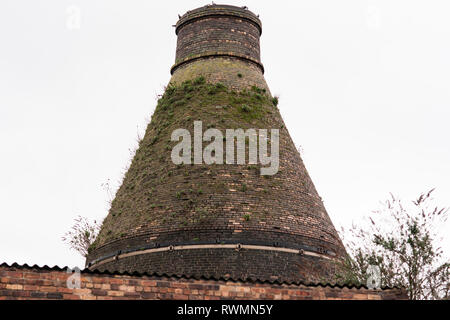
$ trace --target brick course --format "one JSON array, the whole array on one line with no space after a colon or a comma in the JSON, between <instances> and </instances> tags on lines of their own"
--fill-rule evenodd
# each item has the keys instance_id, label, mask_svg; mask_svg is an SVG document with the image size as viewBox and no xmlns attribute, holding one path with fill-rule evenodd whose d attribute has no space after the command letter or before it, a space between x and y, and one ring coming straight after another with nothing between
<instances>
[{"instance_id":1,"label":"brick course","mask_svg":"<svg viewBox=\"0 0 450 320\"><path fill-rule=\"evenodd\" d=\"M100 271L115 270L122 272L133 270L139 272L145 272L149 270L156 270L170 274L177 274L190 275L195 277L208 276L228 276L234 279L264 279L286 281L293 281L299 279L311 281L317 281L321 279L333 279L335 268L335 264L327 259L290 253L253 250L245 250L237 251L233 249L200 249L191 251L177 250L170 252L160 252L123 258L96 266ZM274 274L274 270L278 270L278 274Z\"/></svg>"}]
</instances>

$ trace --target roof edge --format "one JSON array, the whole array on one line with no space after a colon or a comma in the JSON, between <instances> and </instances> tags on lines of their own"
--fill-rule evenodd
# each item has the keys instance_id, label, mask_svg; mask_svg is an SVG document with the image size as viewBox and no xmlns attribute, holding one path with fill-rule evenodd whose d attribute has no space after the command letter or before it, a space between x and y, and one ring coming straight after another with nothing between
<instances>
[{"instance_id":1,"label":"roof edge","mask_svg":"<svg viewBox=\"0 0 450 320\"><path fill-rule=\"evenodd\" d=\"M276 285L292 285L310 287L334 288L343 289L372 290L363 285L341 285L337 283L309 283L303 282L272 280L274 281L263 280L251 278L244 278L212 277L185 275L181 275L161 273L150 273L128 272L112 272L108 270L103 271L97 270L84 269L79 271L83 274L97 275L118 276L143 277L155 277L169 279L192 280L218 281L240 283L242 283ZM72 269L68 267L62 268L58 266L50 267L47 264L42 267L36 264L31 266L27 264L19 265L17 262L10 265L6 263L0 264L0 268L9 268L33 270L65 272ZM395 290L400 290L403 288L397 287L383 287L380 291Z\"/></svg>"}]
</instances>

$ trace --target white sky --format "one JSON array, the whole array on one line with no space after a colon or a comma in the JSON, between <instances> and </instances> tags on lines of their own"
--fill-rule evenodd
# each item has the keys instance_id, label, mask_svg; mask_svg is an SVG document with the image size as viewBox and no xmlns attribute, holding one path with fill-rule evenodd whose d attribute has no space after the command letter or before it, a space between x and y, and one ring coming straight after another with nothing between
<instances>
[{"instance_id":1,"label":"white sky","mask_svg":"<svg viewBox=\"0 0 450 320\"><path fill-rule=\"evenodd\" d=\"M91 0L1 0L0 9L0 262L84 267L84 259L61 242L61 237L71 226L77 214L100 220L107 215L108 195L101 185L109 180L116 189L123 170L127 164L138 133L142 134L156 104L155 98L171 78L169 71L175 59L176 36L172 26L178 19L178 15L209 2L205 1ZM280 109L295 143L302 146L306 165L336 227L347 226L379 207L379 201L386 199L390 191L407 200L433 187L437 188L435 198L440 206L450 207L450 125L450 3L446 1L382 0L235 1L229 0L227 4L246 5L263 20L262 60L266 68L266 78L272 92L281 96ZM67 8L73 5L81 10L81 29L67 29ZM450 237L444 243L450 250Z\"/></svg>"}]
</instances>

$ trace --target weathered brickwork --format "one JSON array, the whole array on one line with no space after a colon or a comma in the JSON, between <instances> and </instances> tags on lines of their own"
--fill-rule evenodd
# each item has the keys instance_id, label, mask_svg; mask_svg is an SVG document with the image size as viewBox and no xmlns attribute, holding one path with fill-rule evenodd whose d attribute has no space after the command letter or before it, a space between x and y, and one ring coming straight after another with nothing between
<instances>
[{"instance_id":1,"label":"weathered brickwork","mask_svg":"<svg viewBox=\"0 0 450 320\"><path fill-rule=\"evenodd\" d=\"M208 82L215 83L219 82L235 90L256 86L264 89L271 94L263 75L264 69L260 60L260 37L262 28L260 20L252 12L231 6L207 6L189 12L182 17L177 24L176 30L178 37L176 56L176 63L172 69L173 76L171 80L172 83L181 83L187 80L194 79L199 76L204 76Z\"/></svg>"},{"instance_id":2,"label":"weathered brickwork","mask_svg":"<svg viewBox=\"0 0 450 320\"><path fill-rule=\"evenodd\" d=\"M370 290L363 288L356 288L292 284L282 284L217 280L201 280L163 276L136 276L103 274L96 272L82 272L80 279L80 288L74 289L68 288L67 281L70 274L58 268L41 268L37 267L0 265L0 300L141 300L154 300L158 299L173 300L284 300L377 300L406 299L405 294L399 289Z\"/></svg>"},{"instance_id":3,"label":"weathered brickwork","mask_svg":"<svg viewBox=\"0 0 450 320\"><path fill-rule=\"evenodd\" d=\"M270 95L270 90L261 72L260 68L253 64L246 61L230 57L207 57L190 62L179 67L172 77L171 82L176 84L180 84L185 81L197 78L199 76L204 76L208 82L215 83L221 83L234 90L240 90L254 86L265 89Z\"/></svg>"},{"instance_id":4,"label":"weathered brickwork","mask_svg":"<svg viewBox=\"0 0 450 320\"><path fill-rule=\"evenodd\" d=\"M293 281L300 278L306 281L316 281L320 279L333 279L335 263L324 258L281 252L274 252L259 250L211 249L199 249L197 250L176 250L168 252L159 252L147 255L139 255L123 258L100 265L96 268L102 271L114 269L120 271L135 270L139 272L145 272L149 270L164 270L169 274L187 274L198 277L206 275L216 276L221 275L238 279L265 279L285 281ZM273 270L280 270L277 275Z\"/></svg>"},{"instance_id":5,"label":"weathered brickwork","mask_svg":"<svg viewBox=\"0 0 450 320\"><path fill-rule=\"evenodd\" d=\"M226 6L208 6L190 12L182 17L177 25L178 39L177 59L187 60L175 69L171 82L177 86L176 97L163 96L167 101L163 108L159 103L151 122L113 203L99 236L87 259L87 267L111 270L169 273L191 276L221 277L227 275L235 279L252 277L259 280L318 281L333 281L333 260L346 254L344 248L272 98L259 64L259 37L261 33L261 24L254 14L241 8ZM202 121L205 130L213 127L223 132L227 129L280 129L280 168L276 176L260 176L260 165L175 165L171 160L171 133L178 128L188 129L193 137L193 121ZM174 246L216 245L268 246L269 249L236 250L224 248L165 250ZM211 46L230 55L191 57L210 53ZM194 85L199 76L206 80L206 84ZM230 43L230 39L237 39L239 46ZM223 86L211 87L216 82Z\"/></svg>"},{"instance_id":6,"label":"weathered brickwork","mask_svg":"<svg viewBox=\"0 0 450 320\"><path fill-rule=\"evenodd\" d=\"M224 55L235 56L253 63L263 70L263 67L260 61L260 46L261 24L259 20L252 12L231 6L207 6L189 12L182 17L177 24L176 30L178 37L176 56L176 63L172 70L173 73L179 65L191 61L192 59L204 56Z\"/></svg>"},{"instance_id":7,"label":"weathered brickwork","mask_svg":"<svg viewBox=\"0 0 450 320\"><path fill-rule=\"evenodd\" d=\"M215 17L212 18L205 18L188 24L181 29L178 34L178 41L176 57L176 61L183 61L193 56L202 55L219 52L228 52L237 56L248 57L259 63L260 55L259 31L254 25L243 20L232 17L219 18Z\"/></svg>"}]
</instances>

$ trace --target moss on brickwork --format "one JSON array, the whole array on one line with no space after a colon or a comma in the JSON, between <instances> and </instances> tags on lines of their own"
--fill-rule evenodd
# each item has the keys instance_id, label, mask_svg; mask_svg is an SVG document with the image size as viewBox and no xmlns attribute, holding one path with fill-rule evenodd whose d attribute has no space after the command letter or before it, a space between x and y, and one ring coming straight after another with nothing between
<instances>
[{"instance_id":1,"label":"moss on brickwork","mask_svg":"<svg viewBox=\"0 0 450 320\"><path fill-rule=\"evenodd\" d=\"M341 243L281 118L273 98L265 88L253 85L237 91L219 82L209 82L207 77L201 76L178 83L170 83L159 100L151 121L112 204L108 217L104 221L101 231L89 254L88 261L122 250L132 249L147 244L167 243L171 244L195 242L205 243L229 241L244 243L248 241L259 241L265 243L281 243L285 246L306 247L312 250L324 250L340 255L344 252ZM224 134L227 129L280 129L280 171L274 176L260 176L260 165L174 165L171 160L171 150L178 142L171 142L171 132L180 128L189 130L193 138L194 121L203 121L203 132L210 128L217 128ZM145 271L146 265L140 266L130 262L129 269ZM204 274L213 275L221 274L214 265L211 270ZM322 269L318 267L316 275L327 274L327 269L324 264ZM156 262L151 268L161 265L161 271L172 270ZM209 259L197 257L194 251L189 259ZM263 253L257 256L265 260ZM260 277L268 276L263 271ZM235 262L230 262L230 268L234 266ZM248 148L245 155L248 161ZM306 278L299 274L299 278Z\"/></svg>"},{"instance_id":2,"label":"moss on brickwork","mask_svg":"<svg viewBox=\"0 0 450 320\"><path fill-rule=\"evenodd\" d=\"M218 165L206 166L174 165L171 160L171 149L177 143L171 141L171 133L178 128L184 128L190 131L193 137L193 121L202 121L204 131L210 128L217 128L225 134L225 128L280 128L282 124L277 110L272 103L272 98L264 88L253 87L239 92L230 89L220 83L208 83L203 76L191 80L185 81L179 85L169 84L164 94L159 100L146 133L140 144L134 158L114 201L95 244L94 248L114 239L126 237L150 226L167 225L174 227L184 227L202 224L216 218L220 211L212 207L209 200L212 195L235 188L242 190L244 185L246 190L253 182L240 183L240 187L224 182L218 181L219 167L226 170L225 166ZM259 176L259 167L254 165L251 169L243 168L256 180L265 179ZM210 181L205 186L203 181Z\"/></svg>"},{"instance_id":3,"label":"moss on brickwork","mask_svg":"<svg viewBox=\"0 0 450 320\"><path fill-rule=\"evenodd\" d=\"M176 70L172 77L171 82L179 85L185 81L191 80L200 76L204 76L207 81L213 83L222 83L232 90L240 90L244 88L251 88L253 85L265 89L270 96L269 89L260 69L255 65L238 59L221 57L216 57L212 59L203 59L191 62L183 66Z\"/></svg>"}]
</instances>

